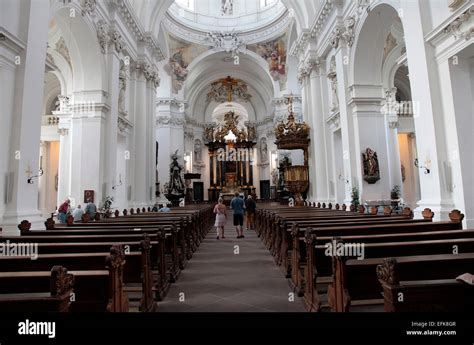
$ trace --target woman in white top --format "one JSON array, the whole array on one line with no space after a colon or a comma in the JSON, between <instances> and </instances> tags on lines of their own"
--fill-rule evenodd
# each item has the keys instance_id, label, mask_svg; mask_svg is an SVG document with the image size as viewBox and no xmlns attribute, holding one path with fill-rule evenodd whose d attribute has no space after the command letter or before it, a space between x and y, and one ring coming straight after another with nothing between
<instances>
[{"instance_id":1,"label":"woman in white top","mask_svg":"<svg viewBox=\"0 0 474 345\"><path fill-rule=\"evenodd\" d=\"M224 239L225 239L224 234L224 228L226 223L227 211L222 198L219 198L218 203L215 207L214 210L215 215L216 213L216 219L215 224L217 232L217 241L220 237Z\"/></svg>"}]
</instances>

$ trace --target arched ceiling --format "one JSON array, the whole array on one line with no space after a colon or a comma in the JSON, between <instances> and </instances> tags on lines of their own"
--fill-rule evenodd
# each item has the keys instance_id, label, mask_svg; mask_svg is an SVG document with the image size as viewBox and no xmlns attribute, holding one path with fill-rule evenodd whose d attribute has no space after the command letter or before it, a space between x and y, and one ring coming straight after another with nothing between
<instances>
[{"instance_id":1,"label":"arched ceiling","mask_svg":"<svg viewBox=\"0 0 474 345\"><path fill-rule=\"evenodd\" d=\"M188 103L188 115L201 122L209 122L213 119L209 118L217 103L207 101L207 94L210 90L211 83L229 76L242 80L247 84L249 93L253 96L247 105L239 100L235 100L246 107L249 111L249 120L254 121L259 121L266 117L270 111L269 107L274 94L279 90L275 90L275 84L271 78L267 66L264 61L255 54L250 53L241 56L239 65L234 65L232 58L229 62L229 55L223 52L218 53L214 53L210 51L195 60L189 67L189 72L184 91L184 96Z\"/></svg>"},{"instance_id":2,"label":"arched ceiling","mask_svg":"<svg viewBox=\"0 0 474 345\"><path fill-rule=\"evenodd\" d=\"M239 103L247 109L250 121L261 121L272 113L272 98L279 97L284 88L292 88L294 83L280 82L269 74L269 62L253 51L249 50L239 56L239 64L235 65L228 53L209 50L205 52L198 52L199 56L192 60L187 68L187 74L183 89L179 94L187 103L187 116L203 123L212 121L212 112L218 104L207 101L207 93L209 92L211 83L228 76L240 79L245 82L252 97L251 101L247 103ZM160 42L164 42L160 37L168 37L168 32L163 24L166 13L175 0L128 0L135 11L145 30L152 33ZM288 31L293 35L297 35L310 26L323 0L281 0L281 2L289 11L294 20L293 24ZM296 72L296 67L287 65L287 76L291 79ZM171 50L169 39L166 39L166 47L161 48ZM255 4L255 0L242 0ZM269 31L266 26L260 30ZM216 28L210 27L208 31L212 31Z\"/></svg>"}]
</instances>

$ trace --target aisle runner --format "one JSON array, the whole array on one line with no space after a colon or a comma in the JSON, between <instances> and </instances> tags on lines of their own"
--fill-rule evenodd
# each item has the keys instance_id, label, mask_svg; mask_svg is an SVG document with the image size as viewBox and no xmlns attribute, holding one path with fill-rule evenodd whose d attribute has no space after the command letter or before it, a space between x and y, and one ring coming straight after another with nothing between
<instances>
[{"instance_id":1,"label":"aisle runner","mask_svg":"<svg viewBox=\"0 0 474 345\"><path fill-rule=\"evenodd\" d=\"M289 285L269 253L264 247L254 231L244 231L245 239L237 239L235 229L232 224L232 215L229 211L225 232L226 239L216 240L216 233L215 229L210 232L179 277L178 282L172 286L164 301L159 303L159 312L305 312L302 299L290 293Z\"/></svg>"}]
</instances>

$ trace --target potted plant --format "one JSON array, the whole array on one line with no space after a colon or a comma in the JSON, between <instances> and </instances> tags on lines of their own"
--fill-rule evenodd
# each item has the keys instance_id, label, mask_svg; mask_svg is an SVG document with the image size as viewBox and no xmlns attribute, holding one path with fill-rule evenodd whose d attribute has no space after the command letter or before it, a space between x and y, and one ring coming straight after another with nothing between
<instances>
[{"instance_id":1,"label":"potted plant","mask_svg":"<svg viewBox=\"0 0 474 345\"><path fill-rule=\"evenodd\" d=\"M103 214L105 218L109 218L111 216L112 212L111 211L114 198L109 196L105 198L103 205L100 211Z\"/></svg>"},{"instance_id":2,"label":"potted plant","mask_svg":"<svg viewBox=\"0 0 474 345\"><path fill-rule=\"evenodd\" d=\"M398 206L398 201L400 197L401 191L400 186L396 185L392 188L391 193L391 202L392 206Z\"/></svg>"},{"instance_id":3,"label":"potted plant","mask_svg":"<svg viewBox=\"0 0 474 345\"><path fill-rule=\"evenodd\" d=\"M355 208L355 210L357 210L360 204L360 200L359 191L357 187L353 187L352 189L351 198L352 198L351 203Z\"/></svg>"}]
</instances>

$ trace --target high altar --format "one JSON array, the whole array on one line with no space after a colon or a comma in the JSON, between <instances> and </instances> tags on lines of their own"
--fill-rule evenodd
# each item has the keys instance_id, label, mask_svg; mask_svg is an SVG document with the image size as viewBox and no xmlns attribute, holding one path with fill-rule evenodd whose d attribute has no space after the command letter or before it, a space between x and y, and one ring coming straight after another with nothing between
<instances>
[{"instance_id":1,"label":"high altar","mask_svg":"<svg viewBox=\"0 0 474 345\"><path fill-rule=\"evenodd\" d=\"M226 201L230 200L234 195L235 191L246 195L255 194L255 188L253 185L253 168L256 158L253 152L256 144L256 130L254 125L249 124L243 129L238 129L238 116L232 110L225 115L224 123L219 125L213 124L206 128L205 136L208 143L210 166L210 176L209 201L217 201L220 196Z\"/></svg>"}]
</instances>

